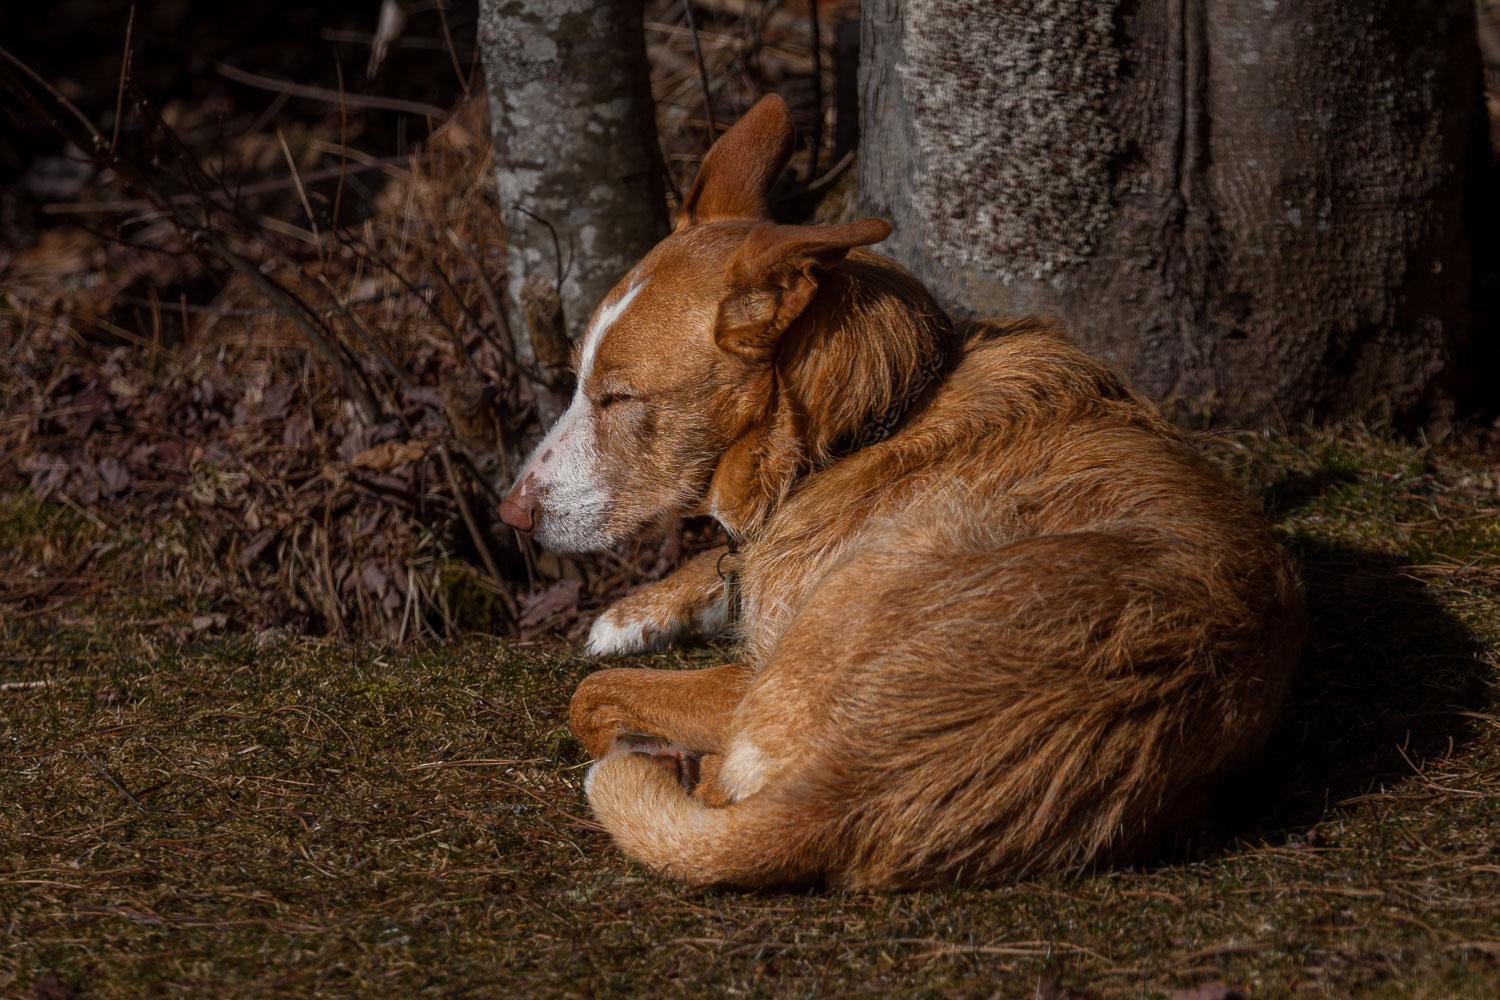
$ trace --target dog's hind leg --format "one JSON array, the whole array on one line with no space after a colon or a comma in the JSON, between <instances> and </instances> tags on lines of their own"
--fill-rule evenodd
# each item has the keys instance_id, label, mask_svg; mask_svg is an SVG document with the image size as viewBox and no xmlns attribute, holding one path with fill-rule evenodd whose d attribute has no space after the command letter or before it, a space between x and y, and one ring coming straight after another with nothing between
<instances>
[{"instance_id":1,"label":"dog's hind leg","mask_svg":"<svg viewBox=\"0 0 1500 1000\"><path fill-rule=\"evenodd\" d=\"M728 622L723 582L718 572L719 560L727 550L721 547L697 555L670 575L641 591L617 601L601 614L590 631L587 650L596 655L621 654L662 648L675 640L692 635L709 636L723 632Z\"/></svg>"},{"instance_id":2,"label":"dog's hind leg","mask_svg":"<svg viewBox=\"0 0 1500 1000\"><path fill-rule=\"evenodd\" d=\"M570 703L570 725L574 734L596 760L619 750L652 751L672 743L695 754L723 754L728 746L730 718L755 675L746 663L692 671L618 668L596 672L583 680ZM660 745L648 745L653 737Z\"/></svg>"}]
</instances>

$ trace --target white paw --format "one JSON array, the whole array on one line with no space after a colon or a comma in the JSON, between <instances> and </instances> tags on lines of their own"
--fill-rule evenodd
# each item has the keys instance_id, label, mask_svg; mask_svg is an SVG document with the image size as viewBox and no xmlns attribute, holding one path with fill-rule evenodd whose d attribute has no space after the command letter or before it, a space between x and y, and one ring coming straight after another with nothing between
<instances>
[{"instance_id":1,"label":"white paw","mask_svg":"<svg viewBox=\"0 0 1500 1000\"><path fill-rule=\"evenodd\" d=\"M594 655L618 655L642 652L664 646L667 640L652 624L644 621L627 619L614 608L610 608L600 615L591 628L587 643L587 651Z\"/></svg>"}]
</instances>

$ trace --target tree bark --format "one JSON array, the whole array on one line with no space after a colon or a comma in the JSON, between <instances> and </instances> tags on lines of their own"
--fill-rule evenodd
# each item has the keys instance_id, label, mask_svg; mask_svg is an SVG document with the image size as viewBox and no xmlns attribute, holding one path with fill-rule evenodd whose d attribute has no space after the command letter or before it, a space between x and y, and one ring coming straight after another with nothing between
<instances>
[{"instance_id":1,"label":"tree bark","mask_svg":"<svg viewBox=\"0 0 1500 1000\"><path fill-rule=\"evenodd\" d=\"M558 285L566 332L576 339L600 299L668 230L645 47L641 0L479 0L479 39L489 90L501 219L507 242L507 308L519 358L528 365L549 361L548 351L534 348L520 302L526 280L539 278ZM537 406L543 425L552 423L567 404L564 392L537 385Z\"/></svg>"},{"instance_id":2,"label":"tree bark","mask_svg":"<svg viewBox=\"0 0 1500 1000\"><path fill-rule=\"evenodd\" d=\"M1403 423L1445 419L1460 391L1471 320L1472 254L1464 209L1483 146L1473 0L1378 0L1352 5L1340 0L864 0L860 201L897 227L883 248L924 278L951 309L967 315L1050 314L1062 320L1082 346L1115 363L1180 420L1249 423L1329 415L1385 416Z\"/></svg>"}]
</instances>

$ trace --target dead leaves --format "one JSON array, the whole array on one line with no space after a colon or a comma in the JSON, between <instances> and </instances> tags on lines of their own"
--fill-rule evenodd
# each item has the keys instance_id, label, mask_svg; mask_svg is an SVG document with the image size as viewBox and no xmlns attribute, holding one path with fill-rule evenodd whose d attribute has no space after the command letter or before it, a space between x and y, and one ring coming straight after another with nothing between
<instances>
[{"instance_id":1,"label":"dead leaves","mask_svg":"<svg viewBox=\"0 0 1500 1000\"><path fill-rule=\"evenodd\" d=\"M387 472L396 467L419 461L427 455L430 446L426 441L390 441L372 447L358 454L349 463L350 467L369 469L376 472Z\"/></svg>"},{"instance_id":2,"label":"dead leaves","mask_svg":"<svg viewBox=\"0 0 1500 1000\"><path fill-rule=\"evenodd\" d=\"M523 629L534 628L556 615L577 608L583 582L578 579L565 579L534 594L526 600L518 624Z\"/></svg>"}]
</instances>

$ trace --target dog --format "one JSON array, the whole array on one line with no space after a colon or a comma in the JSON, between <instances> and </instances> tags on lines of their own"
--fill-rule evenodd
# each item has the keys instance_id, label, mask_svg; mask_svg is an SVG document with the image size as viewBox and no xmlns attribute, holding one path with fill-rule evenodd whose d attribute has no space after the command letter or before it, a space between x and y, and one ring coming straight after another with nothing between
<instances>
[{"instance_id":1,"label":"dog","mask_svg":"<svg viewBox=\"0 0 1500 1000\"><path fill-rule=\"evenodd\" d=\"M772 222L767 195L788 161L795 137L782 100L765 97L712 146L669 234L598 305L576 354L577 390L569 408L532 453L499 507L502 520L560 551L605 549L673 516L711 515L732 542L606 610L589 633L592 653L629 653L729 627L743 646L743 662L701 670L606 669L586 677L570 703L570 727L594 760L584 788L593 811L625 854L688 884L902 888L994 882L1136 859L1205 806L1211 787L1258 752L1272 727L1304 634L1301 582L1257 505L1238 492L1113 372L1039 320L957 323L916 278L869 247L892 231L882 220L799 227Z\"/></svg>"}]
</instances>

